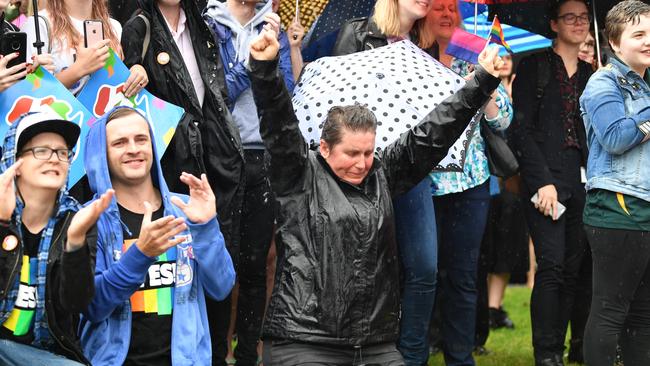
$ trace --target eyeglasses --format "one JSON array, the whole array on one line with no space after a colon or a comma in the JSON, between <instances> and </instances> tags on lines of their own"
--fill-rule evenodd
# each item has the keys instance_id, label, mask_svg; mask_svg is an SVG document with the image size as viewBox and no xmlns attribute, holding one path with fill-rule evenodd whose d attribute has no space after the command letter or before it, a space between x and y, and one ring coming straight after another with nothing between
<instances>
[{"instance_id":1,"label":"eyeglasses","mask_svg":"<svg viewBox=\"0 0 650 366\"><path fill-rule=\"evenodd\" d=\"M572 13L568 13L557 17L559 18L557 19L562 19L563 22L568 25L576 25L579 19L581 23L590 23L591 18L589 14L585 14L579 15Z\"/></svg>"},{"instance_id":2,"label":"eyeglasses","mask_svg":"<svg viewBox=\"0 0 650 366\"><path fill-rule=\"evenodd\" d=\"M48 147L35 147L26 149L21 152L20 155L24 154L29 151L31 151L35 159L42 160L50 160L53 154L56 153L58 160L64 162L70 162L74 155L74 151L67 149L52 149Z\"/></svg>"}]
</instances>

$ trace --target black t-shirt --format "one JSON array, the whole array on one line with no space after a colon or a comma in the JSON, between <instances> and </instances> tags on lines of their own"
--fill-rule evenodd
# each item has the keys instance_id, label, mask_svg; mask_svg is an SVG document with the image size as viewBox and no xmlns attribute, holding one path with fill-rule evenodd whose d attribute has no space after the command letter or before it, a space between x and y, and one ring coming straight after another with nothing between
<instances>
[{"instance_id":1,"label":"black t-shirt","mask_svg":"<svg viewBox=\"0 0 650 366\"><path fill-rule=\"evenodd\" d=\"M16 274L20 282L16 302L12 311L9 317L0 327L0 338L6 339L25 344L31 344L34 338L33 327L36 306L37 292L37 286L36 282L38 250L43 230L36 234L32 233L22 224L22 234L23 256L21 260L21 270Z\"/></svg>"},{"instance_id":2,"label":"black t-shirt","mask_svg":"<svg viewBox=\"0 0 650 366\"><path fill-rule=\"evenodd\" d=\"M151 265L143 285L131 296L132 326L129 350L124 365L137 366L152 365L171 365L171 340L172 318L172 306L175 266L175 249L167 252L159 257L157 262ZM123 253L136 241L140 231L143 215L132 212L119 206L121 220L128 228L131 233L124 231ZM163 205L152 214L152 221L161 218L164 212Z\"/></svg>"}]
</instances>

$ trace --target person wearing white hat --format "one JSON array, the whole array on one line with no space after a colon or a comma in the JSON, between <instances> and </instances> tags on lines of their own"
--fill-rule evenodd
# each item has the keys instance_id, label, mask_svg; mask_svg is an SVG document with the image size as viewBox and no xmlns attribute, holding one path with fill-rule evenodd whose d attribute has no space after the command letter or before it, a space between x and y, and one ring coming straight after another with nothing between
<instances>
[{"instance_id":1,"label":"person wearing white hat","mask_svg":"<svg viewBox=\"0 0 650 366\"><path fill-rule=\"evenodd\" d=\"M66 191L68 172L73 156L73 149L81 132L79 126L63 119L52 110L26 114L9 129L4 139L0 164L0 300L0 365L71 365L88 364L79 347L76 332L79 314L91 300L94 290L94 262L96 247L96 232L94 224L112 198L113 192L109 190L97 201L83 209Z\"/></svg>"}]
</instances>

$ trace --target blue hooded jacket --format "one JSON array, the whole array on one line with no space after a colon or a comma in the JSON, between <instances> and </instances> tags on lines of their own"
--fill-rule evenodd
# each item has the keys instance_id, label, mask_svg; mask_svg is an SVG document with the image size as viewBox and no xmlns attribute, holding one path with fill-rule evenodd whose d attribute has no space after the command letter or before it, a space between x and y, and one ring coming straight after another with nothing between
<instances>
[{"instance_id":1,"label":"blue hooded jacket","mask_svg":"<svg viewBox=\"0 0 650 366\"><path fill-rule=\"evenodd\" d=\"M144 281L149 268L157 259L145 255L134 244L122 254L123 234L123 224L120 218L116 198L98 220L97 260L95 275L95 295L89 307L82 315L80 327L82 348L86 357L96 366L122 364L127 356L131 334L131 312L130 297ZM235 274L232 261L226 249L216 217L207 223L195 224L186 220L190 237L189 242L182 243L177 246L177 269L173 300L171 347L172 365L211 365L211 344L205 303L204 292L219 301L228 295L235 282ZM90 185L97 199L97 192L103 192L112 187L107 160L106 119L110 112L92 126L86 139L85 167ZM161 194L165 216L186 217L181 209L171 203L170 199L174 194L187 202L188 196L170 193L162 176L156 149L153 145L154 175ZM180 272L186 276L179 277Z\"/></svg>"}]
</instances>

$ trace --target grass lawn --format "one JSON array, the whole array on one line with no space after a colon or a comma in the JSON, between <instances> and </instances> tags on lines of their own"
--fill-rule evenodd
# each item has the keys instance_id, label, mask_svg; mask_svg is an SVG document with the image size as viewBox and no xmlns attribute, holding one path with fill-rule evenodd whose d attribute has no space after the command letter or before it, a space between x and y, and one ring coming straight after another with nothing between
<instances>
[{"instance_id":1,"label":"grass lawn","mask_svg":"<svg viewBox=\"0 0 650 366\"><path fill-rule=\"evenodd\" d=\"M504 307L515 324L515 329L511 330L507 329L501 329L490 332L486 348L492 352L488 355L484 356L474 356L478 366L529 366L534 365L533 351L531 337L530 314L529 307L531 290L524 286L509 286L506 291ZM438 354L431 357L429 361L429 366L443 366L444 362L442 354Z\"/></svg>"}]
</instances>

